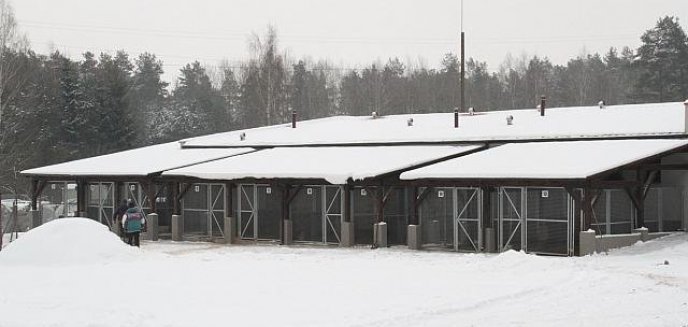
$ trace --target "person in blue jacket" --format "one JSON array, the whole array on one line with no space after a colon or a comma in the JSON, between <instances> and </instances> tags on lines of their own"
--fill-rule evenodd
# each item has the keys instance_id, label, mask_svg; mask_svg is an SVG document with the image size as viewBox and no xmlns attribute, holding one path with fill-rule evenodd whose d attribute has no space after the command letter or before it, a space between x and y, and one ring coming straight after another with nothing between
<instances>
[{"instance_id":1,"label":"person in blue jacket","mask_svg":"<svg viewBox=\"0 0 688 327\"><path fill-rule=\"evenodd\" d=\"M140 247L140 235L141 231L145 230L146 223L144 214L136 205L133 200L129 199L127 203L128 208L125 213L122 217L122 227L124 231L127 238L127 243L133 246Z\"/></svg>"}]
</instances>

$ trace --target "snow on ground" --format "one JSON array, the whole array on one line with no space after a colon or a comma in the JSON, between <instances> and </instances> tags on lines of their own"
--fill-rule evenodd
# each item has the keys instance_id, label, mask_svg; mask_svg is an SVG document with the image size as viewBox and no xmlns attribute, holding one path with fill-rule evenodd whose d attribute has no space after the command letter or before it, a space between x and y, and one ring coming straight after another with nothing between
<instances>
[{"instance_id":1,"label":"snow on ground","mask_svg":"<svg viewBox=\"0 0 688 327\"><path fill-rule=\"evenodd\" d=\"M30 249L75 250L69 239L40 239L31 237L36 228L0 252L0 326L204 326L227 325L256 326L530 326L688 326L688 234L677 234L606 254L577 258L543 257L514 252L497 255L410 251L402 248L392 249L291 247L268 245L244 245L228 246L203 243L145 242L140 249L113 246L111 235L88 236L91 245L78 247L90 259L78 264L69 259L58 265L59 259L46 260L45 255L36 255L21 262L9 262L13 251L31 253ZM79 229L53 226L43 226L71 236ZM99 251L106 247L114 252L107 257ZM95 258L87 253L99 253Z\"/></svg>"},{"instance_id":2,"label":"snow on ground","mask_svg":"<svg viewBox=\"0 0 688 327\"><path fill-rule=\"evenodd\" d=\"M47 223L17 237L15 241L7 245L0 254L0 265L29 265L41 267L52 265L58 265L62 266L73 264L86 265L90 264L105 263L121 257L132 257L135 253L104 225L87 218L64 218Z\"/></svg>"}]
</instances>

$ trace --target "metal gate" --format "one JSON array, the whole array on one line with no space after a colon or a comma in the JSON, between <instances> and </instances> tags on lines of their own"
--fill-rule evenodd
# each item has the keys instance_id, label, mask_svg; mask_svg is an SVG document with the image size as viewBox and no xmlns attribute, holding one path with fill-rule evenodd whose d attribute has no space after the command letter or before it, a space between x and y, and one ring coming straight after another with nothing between
<instances>
[{"instance_id":1,"label":"metal gate","mask_svg":"<svg viewBox=\"0 0 688 327\"><path fill-rule=\"evenodd\" d=\"M240 184L237 188L238 190L237 195L239 198L237 203L238 217L238 224L239 228L238 230L240 238L245 239L256 239L257 231L257 225L255 222L257 218L256 201L257 196L256 193L257 190L255 185L248 185Z\"/></svg>"},{"instance_id":2,"label":"metal gate","mask_svg":"<svg viewBox=\"0 0 688 327\"><path fill-rule=\"evenodd\" d=\"M194 184L186 194L183 199L184 223L184 230L185 234L193 234L204 235L210 237L224 237L224 217L226 204L225 191L225 185L221 184Z\"/></svg>"},{"instance_id":3,"label":"metal gate","mask_svg":"<svg viewBox=\"0 0 688 327\"><path fill-rule=\"evenodd\" d=\"M136 206L140 208L144 213L149 212L151 208L149 200L145 191L144 193L140 184L135 182L129 182L125 183L127 198L132 200L135 202Z\"/></svg>"},{"instance_id":4,"label":"metal gate","mask_svg":"<svg viewBox=\"0 0 688 327\"><path fill-rule=\"evenodd\" d=\"M645 227L648 228L649 232L657 232L662 230L662 218L661 220L662 212L662 194L661 189L657 188L650 188L647 193L644 203L644 217Z\"/></svg>"},{"instance_id":5,"label":"metal gate","mask_svg":"<svg viewBox=\"0 0 688 327\"><path fill-rule=\"evenodd\" d=\"M48 183L49 187L46 187L43 192L44 200L39 202L41 213L42 211L43 222L45 223L54 219L71 216L73 216L76 210L76 184L71 182L57 182L56 181Z\"/></svg>"},{"instance_id":6,"label":"metal gate","mask_svg":"<svg viewBox=\"0 0 688 327\"><path fill-rule=\"evenodd\" d=\"M482 227L481 222L482 198L480 190L476 188L454 188L453 193L454 213L455 213L453 226L454 242L455 251L464 250L480 252L482 247Z\"/></svg>"},{"instance_id":7,"label":"metal gate","mask_svg":"<svg viewBox=\"0 0 688 327\"><path fill-rule=\"evenodd\" d=\"M237 204L238 220L237 224L238 228L238 234L241 239L252 240L279 240L281 231L281 199L279 194L273 190L271 186L264 185L242 184L237 185Z\"/></svg>"},{"instance_id":8,"label":"metal gate","mask_svg":"<svg viewBox=\"0 0 688 327\"><path fill-rule=\"evenodd\" d=\"M114 188L114 183L89 183L88 188L87 213L90 218L98 221L110 227L113 225L112 217L114 216L115 209Z\"/></svg>"},{"instance_id":9,"label":"metal gate","mask_svg":"<svg viewBox=\"0 0 688 327\"><path fill-rule=\"evenodd\" d=\"M510 249L517 250L522 250L522 245L523 233L525 229L522 227L525 215L523 214L526 206L523 194L525 188L505 187L500 187L498 196L499 200L498 224L499 228L498 238L499 240L499 251L505 251Z\"/></svg>"},{"instance_id":10,"label":"metal gate","mask_svg":"<svg viewBox=\"0 0 688 327\"><path fill-rule=\"evenodd\" d=\"M620 189L607 189L600 191L598 198L593 209L593 219L591 227L599 234L603 235L608 234L626 234L631 233L634 213L635 211L632 203L626 192Z\"/></svg>"},{"instance_id":11,"label":"metal gate","mask_svg":"<svg viewBox=\"0 0 688 327\"><path fill-rule=\"evenodd\" d=\"M526 199L525 214L525 232L526 236L523 245L523 249L531 253L554 255L573 255L573 250L572 241L573 219L569 219L575 211L573 200L566 190L562 188L534 188L530 187L526 189Z\"/></svg>"},{"instance_id":12,"label":"metal gate","mask_svg":"<svg viewBox=\"0 0 688 327\"><path fill-rule=\"evenodd\" d=\"M340 243L341 241L340 237L341 223L343 218L344 206L343 195L344 189L340 186L323 186L323 194L322 199L323 203L323 221L322 225L323 235L323 243Z\"/></svg>"},{"instance_id":13,"label":"metal gate","mask_svg":"<svg viewBox=\"0 0 688 327\"><path fill-rule=\"evenodd\" d=\"M435 247L451 249L455 248L455 243L453 234L455 230L453 227L456 215L455 202L453 194L455 188L443 187L439 187L428 189L420 186L418 194L429 193L421 203L418 211L422 233L422 241L424 246L431 247Z\"/></svg>"}]
</instances>

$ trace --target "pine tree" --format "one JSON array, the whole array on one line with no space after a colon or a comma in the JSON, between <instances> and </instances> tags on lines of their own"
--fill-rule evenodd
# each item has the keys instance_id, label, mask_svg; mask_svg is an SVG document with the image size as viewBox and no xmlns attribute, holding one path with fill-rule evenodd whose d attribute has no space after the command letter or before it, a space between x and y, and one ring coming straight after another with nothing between
<instances>
[{"instance_id":1,"label":"pine tree","mask_svg":"<svg viewBox=\"0 0 688 327\"><path fill-rule=\"evenodd\" d=\"M410 113L407 100L406 83L404 73L406 68L397 57L392 59L389 59L382 72L382 104L383 112L390 114Z\"/></svg>"},{"instance_id":2,"label":"pine tree","mask_svg":"<svg viewBox=\"0 0 688 327\"><path fill-rule=\"evenodd\" d=\"M655 27L645 32L641 38L643 43L638 50L636 65L639 70L638 82L636 86L636 99L640 101L650 101L659 102L684 100L688 92L688 40L684 31L675 17L666 16L658 21Z\"/></svg>"},{"instance_id":3,"label":"pine tree","mask_svg":"<svg viewBox=\"0 0 688 327\"><path fill-rule=\"evenodd\" d=\"M297 64L293 65L293 72L291 81L290 102L291 108L296 111L301 119L310 119L315 115L313 115L310 101L310 97L308 85L309 74L306 70L305 63L302 59Z\"/></svg>"},{"instance_id":4,"label":"pine tree","mask_svg":"<svg viewBox=\"0 0 688 327\"><path fill-rule=\"evenodd\" d=\"M139 145L141 129L137 123L141 118L138 112L130 108L128 98L130 88L133 65L124 51L118 51L114 57L107 54L101 54L97 69L97 84L98 102L96 106L89 125L93 127L97 136L92 139L95 151L99 153L107 153L129 148Z\"/></svg>"},{"instance_id":5,"label":"pine tree","mask_svg":"<svg viewBox=\"0 0 688 327\"><path fill-rule=\"evenodd\" d=\"M136 113L137 118L135 121L137 128L143 131L139 134L144 144L150 144L159 142L159 138L156 134L156 128L155 124L156 118L163 110L167 105L169 95L167 89L169 84L161 80L161 75L164 74L162 61L158 60L154 54L148 53L142 53L135 61L133 75L131 79L131 85L127 97L128 102L132 112Z\"/></svg>"},{"instance_id":6,"label":"pine tree","mask_svg":"<svg viewBox=\"0 0 688 327\"><path fill-rule=\"evenodd\" d=\"M449 53L444 56L442 63L442 67L439 76L439 87L437 88L438 96L438 109L442 112L449 112L454 110L454 108L458 108L460 104L460 64L459 59L456 55Z\"/></svg>"},{"instance_id":7,"label":"pine tree","mask_svg":"<svg viewBox=\"0 0 688 327\"><path fill-rule=\"evenodd\" d=\"M220 95L224 101L223 103L224 107L224 116L222 119L225 125L231 127L228 129L236 129L235 126L239 123L236 117L238 116L238 107L240 96L240 87L232 70L228 68L223 71L224 78L223 78L220 90Z\"/></svg>"}]
</instances>

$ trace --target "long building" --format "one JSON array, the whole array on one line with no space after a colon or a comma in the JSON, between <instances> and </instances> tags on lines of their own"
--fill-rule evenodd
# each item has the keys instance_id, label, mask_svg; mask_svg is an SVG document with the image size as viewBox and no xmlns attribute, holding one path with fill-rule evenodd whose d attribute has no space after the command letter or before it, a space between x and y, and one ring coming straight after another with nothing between
<instances>
[{"instance_id":1,"label":"long building","mask_svg":"<svg viewBox=\"0 0 688 327\"><path fill-rule=\"evenodd\" d=\"M109 224L120 199L134 198L152 219L148 237L243 243L247 242L304 243L346 246L368 245L373 247L403 245L413 249L440 249L475 252L497 252L511 249L550 255L581 255L647 240L667 232L684 231L688 223L688 174L688 102L682 103L556 108L466 113L411 114L384 116L341 116L297 122L295 114L292 123L209 135L22 171L32 182L33 225L51 218L44 208L51 208L53 215L80 215ZM76 193L76 202L70 205L68 192Z\"/></svg>"}]
</instances>

